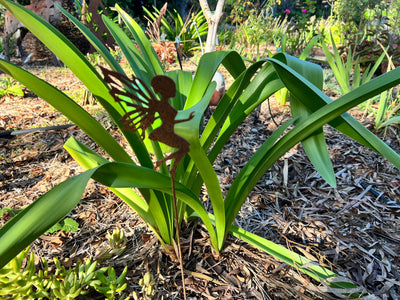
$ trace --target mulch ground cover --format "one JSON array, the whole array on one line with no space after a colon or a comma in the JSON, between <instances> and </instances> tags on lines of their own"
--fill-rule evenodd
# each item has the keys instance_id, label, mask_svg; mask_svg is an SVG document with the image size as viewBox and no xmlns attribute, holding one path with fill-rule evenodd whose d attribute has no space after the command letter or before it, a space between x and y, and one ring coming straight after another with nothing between
<instances>
[{"instance_id":1,"label":"mulch ground cover","mask_svg":"<svg viewBox=\"0 0 400 300\"><path fill-rule=\"evenodd\" d=\"M246 202L236 219L236 225L293 250L354 281L371 295L370 299L400 299L400 173L387 160L327 126L326 136L338 183L335 189L326 184L312 166L299 144L277 162L262 178ZM31 248L36 255L50 259L57 256L67 268L80 259L94 258L105 243L107 232L117 227L123 228L128 238L128 248L120 255L101 264L114 266L118 271L128 265L128 292L143 293L139 281L147 271L155 277L155 299L182 299L182 282L179 266L162 252L160 244L134 212L106 188L91 180L80 204L68 215L79 223L79 230L75 233L58 232L44 235L34 242ZM335 299L339 296L324 286L274 258L230 236L225 248L218 260L213 255L206 230L200 223L184 224L182 231L185 268L187 272L185 283L190 299ZM23 208L60 182L83 171L62 147L64 143L71 135L103 154L78 127L74 126L66 130L39 132L16 136L11 139L0 139L0 207ZM290 117L288 107L276 105L271 101L271 108L263 104L259 114L253 113L237 130L215 163L223 192L227 191L235 176L265 139L274 131L279 124ZM69 122L59 113L29 91L25 91L25 97L7 96L0 99L0 131L64 124ZM82 89L81 84L68 69L40 65L30 67L33 72L67 93ZM121 144L127 144L99 106L85 106L110 131ZM400 154L399 128L388 128L385 133L379 133L382 139ZM372 130L372 121L364 118L356 109L353 114ZM0 226L4 225L11 217L7 212L0 220Z\"/></svg>"}]
</instances>

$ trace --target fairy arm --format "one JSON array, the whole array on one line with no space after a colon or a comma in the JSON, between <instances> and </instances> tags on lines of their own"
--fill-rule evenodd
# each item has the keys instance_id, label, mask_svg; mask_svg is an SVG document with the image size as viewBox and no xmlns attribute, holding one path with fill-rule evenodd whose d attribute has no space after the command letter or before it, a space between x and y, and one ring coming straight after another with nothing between
<instances>
[{"instance_id":1,"label":"fairy arm","mask_svg":"<svg viewBox=\"0 0 400 300\"><path fill-rule=\"evenodd\" d=\"M191 112L191 113L188 118L184 119L176 120L174 120L174 124L181 123L188 121L194 118L194 112Z\"/></svg>"}]
</instances>

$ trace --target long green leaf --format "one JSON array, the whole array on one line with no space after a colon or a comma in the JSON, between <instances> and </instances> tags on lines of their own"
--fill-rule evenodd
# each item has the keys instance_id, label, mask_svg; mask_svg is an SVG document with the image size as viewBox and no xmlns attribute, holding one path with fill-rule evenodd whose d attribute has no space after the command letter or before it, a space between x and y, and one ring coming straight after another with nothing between
<instances>
[{"instance_id":1,"label":"long green leaf","mask_svg":"<svg viewBox=\"0 0 400 300\"><path fill-rule=\"evenodd\" d=\"M395 124L399 124L400 122L400 116L394 116L396 117L392 117L387 120L379 125L377 128L377 129L384 128L390 125Z\"/></svg>"},{"instance_id":2,"label":"long green leaf","mask_svg":"<svg viewBox=\"0 0 400 300\"><path fill-rule=\"evenodd\" d=\"M75 102L63 93L51 85L26 71L6 61L0 59L0 68L8 74L20 82L63 114L70 120L84 131L114 159L119 161L132 162L131 158L115 140L94 118Z\"/></svg>"},{"instance_id":3,"label":"long green leaf","mask_svg":"<svg viewBox=\"0 0 400 300\"><path fill-rule=\"evenodd\" d=\"M117 3L116 8L122 19L132 34L140 49L145 60L147 65L152 67L153 74L149 74L152 78L157 74L164 75L164 71L161 63L155 51L150 42L147 38L141 27L124 11L120 8Z\"/></svg>"},{"instance_id":4,"label":"long green leaf","mask_svg":"<svg viewBox=\"0 0 400 300\"><path fill-rule=\"evenodd\" d=\"M299 59L304 60L306 60L309 54L315 45L318 41L320 37L319 35L316 35L309 41L307 45L302 52L299 57Z\"/></svg>"},{"instance_id":5,"label":"long green leaf","mask_svg":"<svg viewBox=\"0 0 400 300\"><path fill-rule=\"evenodd\" d=\"M77 205L82 196L88 181L96 169L92 170L70 178L58 185L35 201L15 217L5 224L0 230L0 269L21 251L36 239L64 217Z\"/></svg>"},{"instance_id":6,"label":"long green leaf","mask_svg":"<svg viewBox=\"0 0 400 300\"><path fill-rule=\"evenodd\" d=\"M179 126L176 126L176 133L185 138L190 142L190 150L189 155L197 168L206 186L216 218L216 224L217 246L216 250L221 250L223 245L225 233L225 220L224 201L218 178L210 162L199 141L199 131L200 125L203 120L203 115L208 106L209 101L215 89L215 83L212 83L207 90L202 99L199 103L185 111L186 116L193 112L194 113L194 117L191 121L183 123ZM183 116L178 118L185 118ZM197 194L197 191L193 191Z\"/></svg>"},{"instance_id":7,"label":"long green leaf","mask_svg":"<svg viewBox=\"0 0 400 300\"><path fill-rule=\"evenodd\" d=\"M336 187L335 173L333 169L322 127L307 138L301 141L301 142L306 153L313 165L324 180L334 187ZM318 88L322 90L323 86L323 75L322 70L319 66L288 55L282 56L281 54L274 57L283 59L286 64L304 76ZM299 117L299 121L307 118L313 112L309 108L300 101L296 96L292 94L290 105L292 114L294 118Z\"/></svg>"},{"instance_id":8,"label":"long green leaf","mask_svg":"<svg viewBox=\"0 0 400 300\"><path fill-rule=\"evenodd\" d=\"M172 100L172 105L175 109L179 110L183 110L192 84L193 79L192 74L191 72L179 70L175 70L167 73L167 74L170 78L174 80L176 87L177 92L176 96Z\"/></svg>"},{"instance_id":9,"label":"long green leaf","mask_svg":"<svg viewBox=\"0 0 400 300\"><path fill-rule=\"evenodd\" d=\"M64 145L64 147L68 152L74 159L82 167L86 170L92 169L105 164L109 163L109 161L100 155L89 148L74 137L70 137ZM134 208L135 212L136 210L140 216L147 221L148 218L144 215L149 214L149 209L148 205L143 198L139 197L135 192L130 200L130 201L134 201L135 205L129 205ZM149 223L155 223L153 221Z\"/></svg>"},{"instance_id":10,"label":"long green leaf","mask_svg":"<svg viewBox=\"0 0 400 300\"><path fill-rule=\"evenodd\" d=\"M318 263L296 253L280 245L256 235L236 226L232 225L229 231L230 234L250 244L280 260L313 278L318 281L324 283L324 285L329 286L328 292L335 292L342 295L351 296L356 298L361 295L365 295L365 291L345 277L341 277L329 269L322 266ZM210 219L214 224L215 220L215 216L210 213L208 213Z\"/></svg>"},{"instance_id":11,"label":"long green leaf","mask_svg":"<svg viewBox=\"0 0 400 300\"><path fill-rule=\"evenodd\" d=\"M235 78L241 74L245 70L245 66L243 61L240 56L236 52L230 51L218 51L204 54L201 59L198 66L185 106L185 109L189 108L194 105L198 103L203 96L211 81L218 66L222 63L229 72Z\"/></svg>"},{"instance_id":12,"label":"long green leaf","mask_svg":"<svg viewBox=\"0 0 400 300\"><path fill-rule=\"evenodd\" d=\"M318 262L312 261L307 258L287 249L284 247L235 226L232 226L230 232L234 236L260 249L284 262L289 265L330 287L333 290L339 293L343 296L347 296L351 295L357 297L362 294L364 295L365 291L360 287L359 287L348 279L343 277L339 277L337 274L326 268L319 265Z\"/></svg>"},{"instance_id":13,"label":"long green leaf","mask_svg":"<svg viewBox=\"0 0 400 300\"><path fill-rule=\"evenodd\" d=\"M147 64L143 56L140 52L136 47L136 46L120 27L107 17L102 15L102 20L116 41L127 60L134 73L134 75L142 80L150 87L151 80L154 75L154 71L152 70L151 66Z\"/></svg>"},{"instance_id":14,"label":"long green leaf","mask_svg":"<svg viewBox=\"0 0 400 300\"><path fill-rule=\"evenodd\" d=\"M171 209L165 206L169 205L167 200L162 193L146 189L140 189L140 191L147 202L134 192L124 189L117 189L109 188L122 198L129 206L133 208L138 215L159 235L161 242L165 242L168 244L172 244L173 233L173 225L172 216L170 216ZM98 154L72 137L65 143L64 147L74 159L76 161L86 170L105 164L110 162Z\"/></svg>"},{"instance_id":15,"label":"long green leaf","mask_svg":"<svg viewBox=\"0 0 400 300\"><path fill-rule=\"evenodd\" d=\"M327 119L328 124L355 140L385 157L399 169L400 165L399 155L366 128L359 122L345 112L353 107L346 103L346 109L341 114L332 119L330 115ZM268 61L271 61L285 84L291 92L314 112L322 108L327 104L332 104L332 100L323 93L310 82L298 73L281 62L272 58ZM356 102L354 106L400 83L400 68L384 74L368 82L356 89L334 101L336 104L348 101L349 103Z\"/></svg>"},{"instance_id":16,"label":"long green leaf","mask_svg":"<svg viewBox=\"0 0 400 300\"><path fill-rule=\"evenodd\" d=\"M214 140L216 135L220 130L226 119L230 114L231 123L233 123L232 117L234 113L231 113L232 109L239 98L243 94L243 90L247 87L251 79L255 74L262 66L264 62L257 62L240 74L232 84L225 94L221 99L219 104L210 118L203 132L200 140L202 145L204 149L208 149ZM243 114L243 109L238 109L238 111L242 111ZM215 153L219 152L219 150L216 150ZM277 79L277 76L274 77Z\"/></svg>"},{"instance_id":17,"label":"long green leaf","mask_svg":"<svg viewBox=\"0 0 400 300\"><path fill-rule=\"evenodd\" d=\"M15 17L19 20L41 41L66 65L71 69L71 70L95 96L100 95L112 102L112 98L108 93L108 88L102 80L99 74L95 69L72 43L51 25L26 8L14 2L7 0L0 0L0 4L4 5Z\"/></svg>"},{"instance_id":18,"label":"long green leaf","mask_svg":"<svg viewBox=\"0 0 400 300\"><path fill-rule=\"evenodd\" d=\"M273 146L264 163L265 170L266 169L273 164L272 163L297 143L325 124L330 122L351 108L364 101L370 96L380 92L389 86L397 84L400 79L400 70L395 74L390 74L386 76L382 76L362 86L363 92L359 93L355 90L327 105L310 115L308 119L297 123L295 128L290 131ZM400 155L395 152L389 147L383 143L373 134L368 131L364 131L360 130L364 135L372 141L378 140L377 147L377 151L383 155L388 159L398 168L400 168ZM297 85L302 80L298 79Z\"/></svg>"},{"instance_id":19,"label":"long green leaf","mask_svg":"<svg viewBox=\"0 0 400 300\"><path fill-rule=\"evenodd\" d=\"M366 71L364 71L363 77L361 81L362 85L363 84L371 80L373 76L376 72L379 67L380 67L382 62L385 57L385 53L382 53L382 54L377 60L373 62L373 66L369 71L370 64L368 67ZM364 76L365 74L365 78Z\"/></svg>"},{"instance_id":20,"label":"long green leaf","mask_svg":"<svg viewBox=\"0 0 400 300\"><path fill-rule=\"evenodd\" d=\"M85 26L78 20L67 11L60 6L56 3L56 7L78 28L89 42L93 45L96 50L104 59L112 69L120 73L125 74L122 68L119 64L114 58L110 52L104 44L91 32L89 28Z\"/></svg>"},{"instance_id":21,"label":"long green leaf","mask_svg":"<svg viewBox=\"0 0 400 300\"><path fill-rule=\"evenodd\" d=\"M345 65L342 60L337 49L331 32L330 37L334 52L334 54L331 53L328 48L324 42L322 42L322 48L329 65L330 66L341 89L344 95L351 90L350 85L350 80L348 71L351 71L346 69ZM350 61L354 58L349 57L348 61Z\"/></svg>"},{"instance_id":22,"label":"long green leaf","mask_svg":"<svg viewBox=\"0 0 400 300\"><path fill-rule=\"evenodd\" d=\"M237 176L230 187L225 199L226 230L226 234L230 229L236 216L247 197L251 191L265 172L265 168L263 168L264 162L268 159L268 155L271 149L278 139L283 133L295 120L290 120L278 128L263 144L250 159Z\"/></svg>"},{"instance_id":23,"label":"long green leaf","mask_svg":"<svg viewBox=\"0 0 400 300\"><path fill-rule=\"evenodd\" d=\"M253 109L283 86L281 81L272 67L267 65L255 76L251 83L246 83L245 89L240 98L236 103L225 123L222 127L212 150L210 151L209 156L210 160L213 161L239 124L250 114ZM310 74L311 77L318 77L320 70L310 63L297 59L287 59L288 56L281 54L274 56L286 62L290 65L290 66L303 73ZM249 73L250 76L255 69L251 71L252 66L245 71ZM214 114L214 115L218 116L219 113L218 106ZM254 64L255 68L259 67L261 62ZM206 140L211 141L212 136L208 136ZM211 122L211 126L208 128L212 129L213 125ZM204 132L208 132L207 130L208 124ZM213 123L213 118L209 120ZM215 128L214 130L210 132L216 132ZM227 113L221 109L223 113ZM224 98L220 100L223 102ZM224 105L222 102L220 105Z\"/></svg>"},{"instance_id":24,"label":"long green leaf","mask_svg":"<svg viewBox=\"0 0 400 300\"><path fill-rule=\"evenodd\" d=\"M235 101L234 106L227 117L225 112L222 111L223 116L218 115L221 111L217 109L214 113L219 125L222 120L224 122L219 132L218 138L217 138L213 147L209 153L209 157L210 161L214 161L218 154L226 143L227 141L239 125L251 112L258 105L282 87L281 81L279 79L272 68L264 65L251 81L247 82L261 64L256 64L254 68L249 68L246 72L242 86L235 86L235 88L245 88L243 92L237 90L240 94L240 97ZM206 140L211 141L210 136ZM225 101L225 99L221 99L221 102ZM221 103L221 106L226 104L225 103Z\"/></svg>"},{"instance_id":25,"label":"long green leaf","mask_svg":"<svg viewBox=\"0 0 400 300\"><path fill-rule=\"evenodd\" d=\"M210 82L215 71L221 63L226 67L233 77L237 78L245 67L242 59L237 53L221 52L206 53L200 61L199 65L186 102L185 107L193 107L203 97L206 90L209 86ZM194 183L197 169L192 161L187 167L184 181L196 194L200 192L201 185L203 181L200 175L198 176L197 183ZM218 132L218 126L214 126L207 125L205 131L204 129L201 143L205 150L204 142L211 143L213 139L212 135ZM203 140L204 134L207 130L208 132L206 141ZM236 98L240 95L240 91L236 90ZM221 100L220 104L217 109L218 110L222 102L226 102L226 100ZM232 89L226 93L230 96ZM224 120L220 119L220 124L222 124ZM224 115L226 117L229 112ZM222 98L228 97L227 95Z\"/></svg>"},{"instance_id":26,"label":"long green leaf","mask_svg":"<svg viewBox=\"0 0 400 300\"><path fill-rule=\"evenodd\" d=\"M336 187L336 181L335 174L328 150L327 145L325 141L324 133L322 128L320 128L311 135L305 139L301 141L301 142L306 153L315 168L324 180L333 187ZM300 117L299 120L308 118L311 113L308 108L303 105L301 101L297 99L293 94L292 96L290 105L293 117Z\"/></svg>"},{"instance_id":27,"label":"long green leaf","mask_svg":"<svg viewBox=\"0 0 400 300\"><path fill-rule=\"evenodd\" d=\"M245 171L242 176L246 175L245 179L238 176L232 185L225 199L227 214L227 227L234 216L247 196L249 191L269 167L286 152L297 143L306 138L325 124L335 119L349 109L367 99L372 94L376 94L389 86L394 85L400 81L400 68L397 73L378 78L364 85L361 94L357 90L353 91L323 107L309 116L307 120L297 121L296 127L289 132L272 146L264 149L253 156L251 160L256 160L248 163L245 168L254 168L254 172ZM377 143L379 153L381 153L387 158L398 168L400 168L400 155L393 151L391 148L384 144ZM297 86L304 80L294 76L290 79L298 81L294 84ZM287 69L286 65L273 59L277 66ZM371 140L378 139L371 133L367 136ZM308 96L310 91L303 90ZM236 207L230 203L239 203Z\"/></svg>"}]
</instances>

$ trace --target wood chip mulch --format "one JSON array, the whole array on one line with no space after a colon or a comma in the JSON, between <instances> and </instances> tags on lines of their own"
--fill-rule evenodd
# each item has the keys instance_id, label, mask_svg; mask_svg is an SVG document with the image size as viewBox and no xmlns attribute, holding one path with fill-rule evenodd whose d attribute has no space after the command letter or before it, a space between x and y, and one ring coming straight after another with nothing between
<instances>
[{"instance_id":1,"label":"wood chip mulch","mask_svg":"<svg viewBox=\"0 0 400 300\"><path fill-rule=\"evenodd\" d=\"M352 280L370 294L369 299L400 299L400 172L385 159L332 129L326 126L326 136L338 183L336 189L326 184L312 166L300 145L291 150L264 175L242 208L236 220L238 226L291 249ZM182 299L182 280L178 264L162 253L160 245L144 224L125 204L103 186L91 180L81 202L68 216L79 222L79 230L76 234L59 232L44 235L32 244L34 254L48 258L57 257L67 266L73 265L78 258L95 257L97 250L106 243L106 233L116 227L124 228L128 239L127 249L119 256L103 263L121 269L128 265L128 290L143 293L139 281L147 271L155 277L155 299ZM230 236L220 258L214 257L206 231L200 223L183 225L183 248L186 273L185 283L189 299L338 299L338 295L317 282L270 256ZM0 209L5 207L18 208L24 207L65 179L82 171L61 146L72 134L97 151L96 145L76 126L67 130L34 133L0 140ZM277 128L273 120L279 124L289 117L288 108L275 105L270 112L267 106L262 106L260 115L252 114L240 127L217 159L215 166L220 178L222 189L226 192L236 175L258 147ZM27 91L24 98L7 96L0 100L0 131L63 124L68 122L42 100ZM35 72L66 92L82 87L69 71L40 66ZM400 154L399 128L389 128L381 138ZM123 143L115 128L100 110L94 115ZM11 218L6 213L0 220L0 227ZM363 120L365 125L371 127L371 120ZM99 108L87 107L92 111Z\"/></svg>"}]
</instances>

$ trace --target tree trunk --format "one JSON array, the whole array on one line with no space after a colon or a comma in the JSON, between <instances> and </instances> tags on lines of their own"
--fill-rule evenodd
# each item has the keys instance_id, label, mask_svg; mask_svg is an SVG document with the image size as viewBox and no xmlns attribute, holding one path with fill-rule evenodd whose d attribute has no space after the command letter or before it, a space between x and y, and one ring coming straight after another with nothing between
<instances>
[{"instance_id":1,"label":"tree trunk","mask_svg":"<svg viewBox=\"0 0 400 300\"><path fill-rule=\"evenodd\" d=\"M212 13L209 7L208 2L207 0L199 0L200 4L201 7L206 18L208 26L208 31L205 50L206 53L209 52L215 51L216 48L217 34L218 25L221 17L222 17L225 0L218 0L216 8L214 12L215 13Z\"/></svg>"},{"instance_id":2,"label":"tree trunk","mask_svg":"<svg viewBox=\"0 0 400 300\"><path fill-rule=\"evenodd\" d=\"M87 19L87 5L86 0L84 0L82 1L81 14L81 23L85 25L86 26L88 24Z\"/></svg>"}]
</instances>

